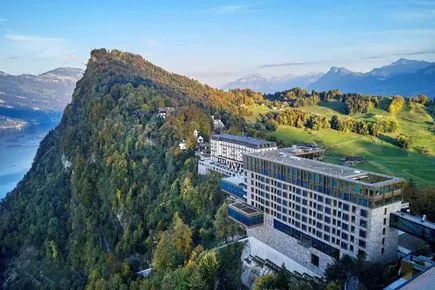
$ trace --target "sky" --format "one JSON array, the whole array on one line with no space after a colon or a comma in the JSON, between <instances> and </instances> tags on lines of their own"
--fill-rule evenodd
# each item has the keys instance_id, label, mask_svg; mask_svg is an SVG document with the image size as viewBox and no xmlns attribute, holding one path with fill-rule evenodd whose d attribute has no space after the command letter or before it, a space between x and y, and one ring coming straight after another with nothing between
<instances>
[{"instance_id":1,"label":"sky","mask_svg":"<svg viewBox=\"0 0 435 290\"><path fill-rule=\"evenodd\" d=\"M400 58L419 59L435 61L435 0L335 0L328 1L320 0L206 1L171 1L125 0L121 1L73 0L35 0L0 0L0 70L12 74L30 73L37 74L58 67L85 67L90 51L95 48L119 49L140 54L146 59L170 71L186 75L212 85L219 86L237 78L248 75L278 76L285 75L301 75L313 72L325 72L332 66L342 66L354 71L363 72L392 62Z\"/></svg>"}]
</instances>

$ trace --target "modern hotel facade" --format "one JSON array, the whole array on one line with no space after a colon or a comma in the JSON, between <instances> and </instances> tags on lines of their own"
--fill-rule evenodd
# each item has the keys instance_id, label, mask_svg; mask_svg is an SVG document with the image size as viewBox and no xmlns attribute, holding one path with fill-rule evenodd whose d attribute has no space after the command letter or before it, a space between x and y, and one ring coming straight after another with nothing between
<instances>
[{"instance_id":1,"label":"modern hotel facade","mask_svg":"<svg viewBox=\"0 0 435 290\"><path fill-rule=\"evenodd\" d=\"M326 268L333 260L346 254L355 257L359 254L364 254L369 261L378 262L388 262L396 259L397 252L398 230L389 227L390 212L401 211L403 179L357 170L351 168L298 157L291 153L291 148L284 149L249 153L243 156L243 166L246 179L246 190L247 204L264 214L263 222L255 226L250 225L247 229L248 236L255 237L296 261L319 275L323 275Z\"/></svg>"},{"instance_id":2,"label":"modern hotel facade","mask_svg":"<svg viewBox=\"0 0 435 290\"><path fill-rule=\"evenodd\" d=\"M276 143L260 139L256 139L251 137L226 134L220 134L216 135L213 135L211 139L211 157L213 161L227 165L228 167L236 172L241 172L243 169L243 155L247 153L254 152L272 150L277 149Z\"/></svg>"},{"instance_id":3,"label":"modern hotel facade","mask_svg":"<svg viewBox=\"0 0 435 290\"><path fill-rule=\"evenodd\" d=\"M198 164L198 173L204 175L212 171L218 172L226 176L235 176L240 175L243 171L243 154L247 153L277 149L276 143L264 140L243 136L239 136L227 134L217 134L212 136L211 141L211 156L207 158L201 158Z\"/></svg>"}]
</instances>

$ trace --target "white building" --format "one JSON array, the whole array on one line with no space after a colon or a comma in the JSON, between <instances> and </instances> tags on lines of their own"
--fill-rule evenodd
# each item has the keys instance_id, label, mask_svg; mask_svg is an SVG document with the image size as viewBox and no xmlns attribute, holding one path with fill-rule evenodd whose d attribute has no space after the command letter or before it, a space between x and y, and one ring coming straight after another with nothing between
<instances>
[{"instance_id":1,"label":"white building","mask_svg":"<svg viewBox=\"0 0 435 290\"><path fill-rule=\"evenodd\" d=\"M244 168L247 184L247 204L264 213L264 221L256 226L247 227L248 236L254 237L294 260L315 273L323 275L326 268L333 260L346 254L355 257L359 254L364 254L369 261L378 262L389 262L397 258L398 230L389 227L390 213L401 209L403 179L368 172L299 157L289 154L289 149L282 149L249 153L244 156ZM226 156L231 153L217 154ZM246 221L250 217L241 217ZM234 218L240 218L240 214Z\"/></svg>"},{"instance_id":2,"label":"white building","mask_svg":"<svg viewBox=\"0 0 435 290\"><path fill-rule=\"evenodd\" d=\"M158 116L164 119L166 119L167 115L175 111L175 108L173 107L161 107L163 108L158 108Z\"/></svg>"},{"instance_id":3,"label":"white building","mask_svg":"<svg viewBox=\"0 0 435 290\"><path fill-rule=\"evenodd\" d=\"M244 136L240 136L225 134L219 134L217 135L213 135L211 139L211 155L208 159L204 158L199 162L198 171L201 174L206 174L211 170L219 172L227 176L234 176L243 172L243 154L250 152L253 152L276 149L277 148L275 142L268 141Z\"/></svg>"},{"instance_id":4,"label":"white building","mask_svg":"<svg viewBox=\"0 0 435 290\"><path fill-rule=\"evenodd\" d=\"M243 155L247 153L271 150L277 149L277 146L275 142L268 141L245 136L241 136L225 134L212 135L211 142L211 158L218 163L226 165L233 170L240 173L243 169Z\"/></svg>"}]
</instances>

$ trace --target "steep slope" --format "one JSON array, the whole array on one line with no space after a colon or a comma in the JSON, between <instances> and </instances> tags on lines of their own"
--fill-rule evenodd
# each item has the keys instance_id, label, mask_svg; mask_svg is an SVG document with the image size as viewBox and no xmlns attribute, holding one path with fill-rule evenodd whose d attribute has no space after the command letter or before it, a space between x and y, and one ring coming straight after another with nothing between
<instances>
[{"instance_id":1,"label":"steep slope","mask_svg":"<svg viewBox=\"0 0 435 290\"><path fill-rule=\"evenodd\" d=\"M154 248L161 232L169 228L173 216L179 216L190 225L195 242L206 246L215 243L214 218L224 198L217 188L217 181L213 176L200 182L196 174L196 162L191 151L185 153L178 151L178 140L190 138L194 129L198 129L206 139L211 135L211 120L207 114L219 111L229 125L238 120L231 112L239 112L232 95L204 86L198 82L176 74L171 74L135 55L113 50L93 50L83 78L77 83L72 102L65 110L60 125L48 134L41 143L31 169L17 187L0 204L0 248L9 261L5 274L5 288L37 288L52 287L64 289L90 287L126 287L134 282L133 271L150 266ZM176 115L164 121L156 115L156 109L162 106L176 106Z\"/></svg>"}]
</instances>

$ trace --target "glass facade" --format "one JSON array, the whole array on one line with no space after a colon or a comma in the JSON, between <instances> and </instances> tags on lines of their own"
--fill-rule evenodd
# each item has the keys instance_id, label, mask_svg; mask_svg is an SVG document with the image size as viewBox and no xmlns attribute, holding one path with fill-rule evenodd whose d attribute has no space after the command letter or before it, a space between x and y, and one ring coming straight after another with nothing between
<instances>
[{"instance_id":1,"label":"glass facade","mask_svg":"<svg viewBox=\"0 0 435 290\"><path fill-rule=\"evenodd\" d=\"M415 217L401 213L392 213L390 216L390 226L405 232L409 234L420 238L430 243L435 244L435 224L430 222L426 220L425 221L417 220Z\"/></svg>"},{"instance_id":2,"label":"glass facade","mask_svg":"<svg viewBox=\"0 0 435 290\"><path fill-rule=\"evenodd\" d=\"M220 189L236 197L240 198L245 199L244 195L246 194L243 185L237 185L223 180L220 181Z\"/></svg>"},{"instance_id":3,"label":"glass facade","mask_svg":"<svg viewBox=\"0 0 435 290\"><path fill-rule=\"evenodd\" d=\"M277 220L274 220L274 225L273 223L274 228L289 235L298 240L302 243L310 246L334 258L338 259L340 254L339 250L323 242L304 233L300 231Z\"/></svg>"},{"instance_id":4,"label":"glass facade","mask_svg":"<svg viewBox=\"0 0 435 290\"><path fill-rule=\"evenodd\" d=\"M389 204L402 200L402 182L397 182L382 186L370 186L361 184L355 181L342 179L337 177L333 177L312 171L293 167L266 160L261 159L250 156L244 156L244 166L245 170L255 172L264 175L308 189L312 190L362 206L372 208L380 207Z\"/></svg>"},{"instance_id":5,"label":"glass facade","mask_svg":"<svg viewBox=\"0 0 435 290\"><path fill-rule=\"evenodd\" d=\"M263 224L263 215L262 213L258 213L254 215L245 214L229 206L228 209L228 216L233 219L248 227Z\"/></svg>"}]
</instances>

